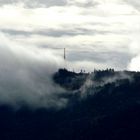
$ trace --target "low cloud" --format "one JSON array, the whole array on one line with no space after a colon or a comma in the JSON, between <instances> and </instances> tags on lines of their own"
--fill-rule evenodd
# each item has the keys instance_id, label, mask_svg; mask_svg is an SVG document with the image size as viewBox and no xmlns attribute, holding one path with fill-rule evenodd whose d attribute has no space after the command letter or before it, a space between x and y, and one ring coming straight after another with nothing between
<instances>
[{"instance_id":1,"label":"low cloud","mask_svg":"<svg viewBox=\"0 0 140 140\"><path fill-rule=\"evenodd\" d=\"M17 107L21 105L28 105L34 107L51 107L60 108L65 106L67 102L67 99L63 98L64 97L59 98L59 95L63 93L65 91L52 82L52 75L57 69L63 65L63 60L58 56L53 55L50 51L39 49L35 47L30 47L18 46L1 34L0 35L0 40L1 38L0 47L0 96L1 96L0 100L0 104L10 104Z\"/></svg>"},{"instance_id":2,"label":"low cloud","mask_svg":"<svg viewBox=\"0 0 140 140\"><path fill-rule=\"evenodd\" d=\"M139 33L135 32L132 37L132 42L129 47L130 47L130 50L133 55L133 56L128 66L128 69L134 71L140 71L140 64L139 66L140 58L140 46L139 48L140 44L139 37Z\"/></svg>"}]
</instances>

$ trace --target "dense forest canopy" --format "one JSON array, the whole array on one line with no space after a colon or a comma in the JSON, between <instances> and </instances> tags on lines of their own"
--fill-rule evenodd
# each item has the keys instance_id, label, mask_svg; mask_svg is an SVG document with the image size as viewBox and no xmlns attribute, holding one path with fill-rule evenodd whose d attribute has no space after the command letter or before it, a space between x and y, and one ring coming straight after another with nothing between
<instances>
[{"instance_id":1,"label":"dense forest canopy","mask_svg":"<svg viewBox=\"0 0 140 140\"><path fill-rule=\"evenodd\" d=\"M66 92L59 96L63 98L69 99L66 107L58 110L53 108L48 109L44 108L33 109L25 105L23 105L20 109L16 110L11 107L7 105L0 105L0 124L1 138L8 140L38 139L45 140L73 140L71 139L78 140L110 140L133 139L140 138L139 134L140 126L140 72L120 71L114 71L113 69L101 70L96 70L92 73L85 73L81 72L79 73L71 72L65 69L61 69L54 74L53 78L56 84L60 85Z\"/></svg>"}]
</instances>

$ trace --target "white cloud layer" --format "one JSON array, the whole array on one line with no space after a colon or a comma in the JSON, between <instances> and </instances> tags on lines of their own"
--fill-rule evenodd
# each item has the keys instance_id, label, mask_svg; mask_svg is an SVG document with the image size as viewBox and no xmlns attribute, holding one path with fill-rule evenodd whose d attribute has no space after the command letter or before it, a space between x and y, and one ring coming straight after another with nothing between
<instances>
[{"instance_id":1,"label":"white cloud layer","mask_svg":"<svg viewBox=\"0 0 140 140\"><path fill-rule=\"evenodd\" d=\"M31 46L27 48L24 45L22 46L16 44L11 40L0 34L0 41L1 39L0 46L0 104L9 104L15 107L19 107L22 105L27 105L33 107L43 107L60 108L65 106L68 100L62 97L58 97L64 92L64 90L57 86L52 80L52 76L56 70L60 67L61 67L60 63L63 64L63 61L59 56L55 55L49 51L44 51L43 49L39 49L35 47Z\"/></svg>"},{"instance_id":2,"label":"white cloud layer","mask_svg":"<svg viewBox=\"0 0 140 140\"><path fill-rule=\"evenodd\" d=\"M54 4L49 7L40 7L38 4L38 7L30 8L25 7L25 3L31 3L31 1L23 1L21 2L13 1L13 3L10 1L5 2L1 1L3 5L0 9L0 29L2 33L7 35L7 37L12 39L15 43L20 45L25 44L29 46L32 45L39 47L47 47L62 48L66 46L67 50L76 48L80 51L89 50L89 53L99 52L105 51L109 53L114 52L114 57L116 57L115 52L119 52L124 53L124 57L128 56L128 59L124 65L120 64L121 65L113 65L119 63L114 62L109 66L119 69L123 69L127 68L128 62L132 57L129 51L129 45L132 40L131 33L134 32L134 25L139 26L139 11L131 5L121 0L118 1L114 0L110 1L106 0L102 0L98 1L94 0L87 1L83 0L82 1L76 0L72 0L70 1L66 1L64 5L58 6L54 0ZM36 1L41 4L45 3L45 1ZM84 59L90 60L86 54L86 59L83 53ZM87 3L95 3L89 6ZM118 61L119 56L118 55L115 61ZM103 62L98 65L101 67ZM86 5L84 6L78 5L80 4ZM97 61L92 59L89 61ZM69 58L67 58L70 62Z\"/></svg>"}]
</instances>

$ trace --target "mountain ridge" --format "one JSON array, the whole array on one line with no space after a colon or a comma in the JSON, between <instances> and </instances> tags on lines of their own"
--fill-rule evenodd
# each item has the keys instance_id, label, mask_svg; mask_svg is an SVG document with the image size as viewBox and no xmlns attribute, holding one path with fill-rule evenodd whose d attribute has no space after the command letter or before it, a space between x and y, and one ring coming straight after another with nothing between
<instances>
[{"instance_id":1,"label":"mountain ridge","mask_svg":"<svg viewBox=\"0 0 140 140\"><path fill-rule=\"evenodd\" d=\"M26 140L30 139L53 140L91 140L110 140L139 139L140 137L139 133L140 127L140 73L138 72L120 71L116 72L112 69L103 70L95 71L92 73L79 73L71 72L65 69L61 69L53 75L53 79L55 83L64 88L66 92L61 95L61 98L69 99L66 107L61 109L57 110L50 108L39 108L34 110L26 105L17 110L15 110L11 107L7 105L0 105L0 130L1 134L0 138L7 140ZM85 86L86 81L90 79L90 84ZM76 84L78 80L80 83Z\"/></svg>"}]
</instances>

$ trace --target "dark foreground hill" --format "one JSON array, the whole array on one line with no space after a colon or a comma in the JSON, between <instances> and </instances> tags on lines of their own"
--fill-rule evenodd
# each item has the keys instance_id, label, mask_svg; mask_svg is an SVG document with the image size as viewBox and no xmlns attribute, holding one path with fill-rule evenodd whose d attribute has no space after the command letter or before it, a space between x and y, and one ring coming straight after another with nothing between
<instances>
[{"instance_id":1,"label":"dark foreground hill","mask_svg":"<svg viewBox=\"0 0 140 140\"><path fill-rule=\"evenodd\" d=\"M55 82L66 90L66 93L62 95L64 98L68 98L69 102L65 108L59 110L42 108L34 110L26 106L22 107L18 110L14 110L9 106L4 105L0 107L0 139L5 140L126 140L130 139L139 140L140 138L140 73L136 72L122 71L124 72L116 72L111 69L100 71L95 71L92 73L78 73L70 72L64 69L60 69L57 73L54 74L53 78Z\"/></svg>"}]
</instances>

